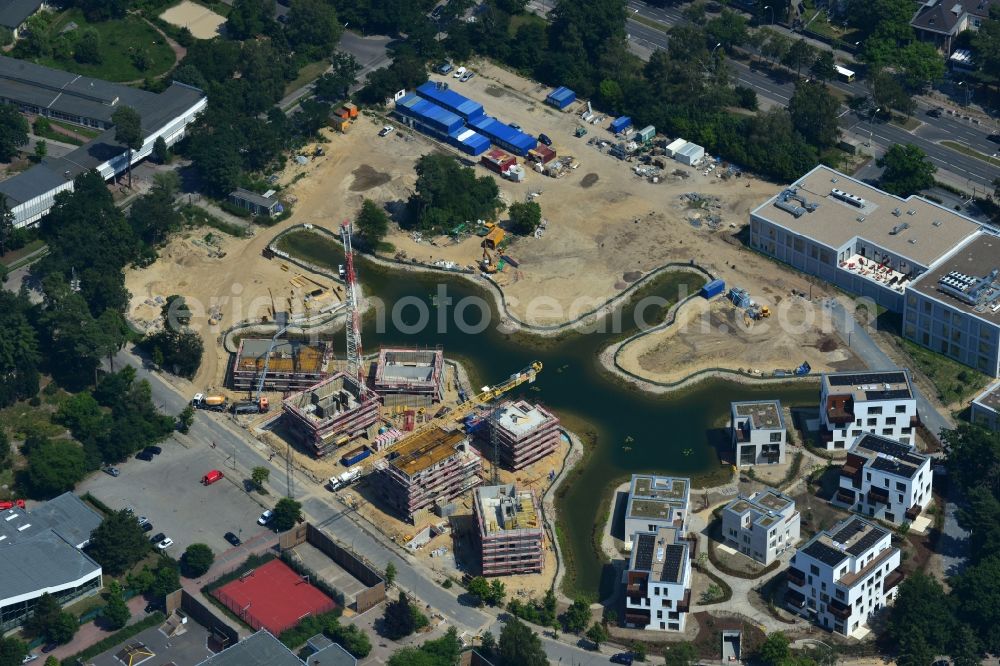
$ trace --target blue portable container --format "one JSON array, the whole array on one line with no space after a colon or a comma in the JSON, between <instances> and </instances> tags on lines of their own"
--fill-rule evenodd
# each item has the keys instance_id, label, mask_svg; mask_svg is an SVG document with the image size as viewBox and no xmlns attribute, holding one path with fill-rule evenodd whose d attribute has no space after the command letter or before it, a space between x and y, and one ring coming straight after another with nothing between
<instances>
[{"instance_id":1,"label":"blue portable container","mask_svg":"<svg viewBox=\"0 0 1000 666\"><path fill-rule=\"evenodd\" d=\"M417 95L461 117L467 121L484 115L483 105L460 94L450 89L447 83L440 83L432 81L427 81L416 89Z\"/></svg>"},{"instance_id":2,"label":"blue portable container","mask_svg":"<svg viewBox=\"0 0 1000 666\"><path fill-rule=\"evenodd\" d=\"M626 116L622 116L613 120L610 126L611 131L617 134L632 126L632 121L630 117Z\"/></svg>"},{"instance_id":3,"label":"blue portable container","mask_svg":"<svg viewBox=\"0 0 1000 666\"><path fill-rule=\"evenodd\" d=\"M577 99L575 92L565 87L559 87L547 96L546 103L558 109L563 109Z\"/></svg>"},{"instance_id":4,"label":"blue portable container","mask_svg":"<svg viewBox=\"0 0 1000 666\"><path fill-rule=\"evenodd\" d=\"M715 279L702 287L700 291L702 297L706 299L710 299L723 293L725 289L725 282L720 279Z\"/></svg>"}]
</instances>

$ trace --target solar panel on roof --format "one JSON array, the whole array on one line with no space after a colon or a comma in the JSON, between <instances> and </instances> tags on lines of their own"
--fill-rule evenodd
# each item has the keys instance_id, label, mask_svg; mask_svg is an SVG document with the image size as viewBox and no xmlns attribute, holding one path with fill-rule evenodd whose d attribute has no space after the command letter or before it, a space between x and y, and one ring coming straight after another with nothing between
<instances>
[{"instance_id":1,"label":"solar panel on roof","mask_svg":"<svg viewBox=\"0 0 1000 666\"><path fill-rule=\"evenodd\" d=\"M814 541L806 546L803 551L815 559L829 566L835 566L845 559L845 554L841 551L825 544L819 541Z\"/></svg>"},{"instance_id":2,"label":"solar panel on roof","mask_svg":"<svg viewBox=\"0 0 1000 666\"><path fill-rule=\"evenodd\" d=\"M667 547L665 557L665 562L661 578L664 582L679 582L684 551L684 546L674 544Z\"/></svg>"},{"instance_id":3,"label":"solar panel on roof","mask_svg":"<svg viewBox=\"0 0 1000 666\"><path fill-rule=\"evenodd\" d=\"M828 381L831 386L846 386L889 383L906 383L906 375L902 372L889 372L887 373L867 373L836 375L828 375Z\"/></svg>"},{"instance_id":4,"label":"solar panel on roof","mask_svg":"<svg viewBox=\"0 0 1000 666\"><path fill-rule=\"evenodd\" d=\"M858 520L850 520L841 530L831 536L832 539L837 542L842 544L847 542L858 533L865 529L865 524Z\"/></svg>"},{"instance_id":5,"label":"solar panel on roof","mask_svg":"<svg viewBox=\"0 0 1000 666\"><path fill-rule=\"evenodd\" d=\"M636 550L635 569L651 569L653 559L653 553L655 542L655 536L648 534L642 534L638 536L635 546Z\"/></svg>"},{"instance_id":6,"label":"solar panel on roof","mask_svg":"<svg viewBox=\"0 0 1000 666\"><path fill-rule=\"evenodd\" d=\"M893 389L891 390L871 390L865 391L866 398L870 400L885 400L905 398L911 397L908 389Z\"/></svg>"},{"instance_id":7,"label":"solar panel on roof","mask_svg":"<svg viewBox=\"0 0 1000 666\"><path fill-rule=\"evenodd\" d=\"M887 534L884 530L873 526L868 533L863 536L859 541L852 546L848 548L848 552L853 556L859 555L873 546Z\"/></svg>"}]
</instances>

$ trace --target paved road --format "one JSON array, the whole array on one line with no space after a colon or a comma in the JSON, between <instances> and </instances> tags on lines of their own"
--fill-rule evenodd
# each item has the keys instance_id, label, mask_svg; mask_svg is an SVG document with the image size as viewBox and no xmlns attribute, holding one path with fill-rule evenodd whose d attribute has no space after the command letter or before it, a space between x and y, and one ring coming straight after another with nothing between
<instances>
[{"instance_id":1,"label":"paved road","mask_svg":"<svg viewBox=\"0 0 1000 666\"><path fill-rule=\"evenodd\" d=\"M352 32L345 30L336 49L354 55L361 68L357 76L358 84L352 87L352 91L359 89L369 73L387 65L392 60L386 48L391 39L385 36L362 37ZM303 98L312 92L314 85L310 82L292 92L279 101L278 107L287 111Z\"/></svg>"},{"instance_id":2,"label":"paved road","mask_svg":"<svg viewBox=\"0 0 1000 666\"><path fill-rule=\"evenodd\" d=\"M886 147L899 143L912 143L923 149L938 169L952 173L958 181L980 189L992 188L992 180L1000 175L1000 169L977 158L965 155L938 144L938 141L947 139L964 143L987 155L995 154L1000 146L987 141L987 137L996 127L972 124L946 115L936 119L925 115L920 116L921 125L913 131L888 123L869 123L867 117L859 117L849 112L841 117L841 128L847 132L854 132L860 139ZM635 0L630 0L628 7L633 16L637 15L662 24L662 29L653 28L630 17L626 22L630 40L648 49L666 48L669 40L665 30L675 24L687 22L677 9L651 7ZM736 81L755 90L762 97L787 106L794 91L794 82L776 81L765 72L759 71L740 61L728 60ZM831 86L849 95L868 95L868 90L862 82L850 84L836 80Z\"/></svg>"}]
</instances>

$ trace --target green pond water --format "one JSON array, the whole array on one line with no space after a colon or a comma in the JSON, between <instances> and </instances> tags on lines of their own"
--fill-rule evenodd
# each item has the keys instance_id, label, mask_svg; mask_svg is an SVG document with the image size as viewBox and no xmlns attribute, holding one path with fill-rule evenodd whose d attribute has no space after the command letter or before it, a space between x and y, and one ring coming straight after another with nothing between
<instances>
[{"instance_id":1,"label":"green pond water","mask_svg":"<svg viewBox=\"0 0 1000 666\"><path fill-rule=\"evenodd\" d=\"M366 298L379 298L390 316L395 306L398 317L366 315L362 332L367 354L387 345L442 346L447 357L463 362L475 386L498 382L537 359L545 365L536 382L519 390L527 399L540 401L589 444L587 460L576 468L557 493L558 529L569 566L564 588L568 594L605 599L614 589L613 569L598 554L593 544L606 519L612 488L634 473L653 472L722 479L716 451L732 400L776 398L791 406L815 403L818 388L812 383L748 386L722 380L706 380L687 390L654 396L620 381L602 368L597 356L606 346L635 330L633 309L646 296L658 296L672 303L701 287L704 279L689 273L667 273L639 290L617 313L624 325L619 332L568 333L555 338L499 331L497 312L491 312L493 323L481 331L462 330L455 324L454 307L466 298L493 304L486 291L462 278L387 268L359 257L356 270ZM328 265L335 271L344 258L339 244L309 232L292 232L279 241L281 248L314 264ZM481 311L468 306L464 321L478 323ZM419 327L421 308L429 323ZM646 320L663 319L654 317L655 308L647 311ZM441 289L454 305L445 305ZM342 335L334 343L343 347Z\"/></svg>"}]
</instances>

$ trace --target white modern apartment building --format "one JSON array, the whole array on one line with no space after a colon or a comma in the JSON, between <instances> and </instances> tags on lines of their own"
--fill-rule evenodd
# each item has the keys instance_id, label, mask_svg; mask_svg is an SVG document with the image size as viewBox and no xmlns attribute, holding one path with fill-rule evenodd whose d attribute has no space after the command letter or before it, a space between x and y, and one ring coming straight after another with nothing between
<instances>
[{"instance_id":1,"label":"white modern apartment building","mask_svg":"<svg viewBox=\"0 0 1000 666\"><path fill-rule=\"evenodd\" d=\"M893 601L903 575L898 570L901 559L900 550L892 546L890 532L858 516L852 516L815 536L796 552L787 571L787 587L785 601L788 608L810 619L825 629L850 636L866 625L870 616Z\"/></svg>"},{"instance_id":2,"label":"white modern apartment building","mask_svg":"<svg viewBox=\"0 0 1000 666\"><path fill-rule=\"evenodd\" d=\"M687 529L687 521L690 493L690 479L644 474L634 474L631 480L625 519L625 529L624 536L626 548L631 548L634 534L641 532L656 533L660 527L676 528L679 534L684 534Z\"/></svg>"},{"instance_id":3,"label":"white modern apartment building","mask_svg":"<svg viewBox=\"0 0 1000 666\"><path fill-rule=\"evenodd\" d=\"M829 450L847 449L856 438L865 433L879 434L909 445L914 439L913 430L919 423L912 383L907 371L894 371L828 373L823 376L821 384L820 419L820 444Z\"/></svg>"},{"instance_id":4,"label":"white modern apartment building","mask_svg":"<svg viewBox=\"0 0 1000 666\"><path fill-rule=\"evenodd\" d=\"M897 525L914 520L931 502L932 471L930 457L916 451L913 445L903 444L885 437L866 433L858 437L848 452L847 460L841 470L838 490L833 499L834 504L856 511L864 515L886 521Z\"/></svg>"},{"instance_id":5,"label":"white modern apartment building","mask_svg":"<svg viewBox=\"0 0 1000 666\"><path fill-rule=\"evenodd\" d=\"M638 532L633 535L634 546L631 555L628 570L624 572L623 581L625 588L625 625L634 628L662 631L684 631L690 606L691 586L691 566L689 545L681 539L682 533L675 527L660 527L654 532Z\"/></svg>"},{"instance_id":6,"label":"white modern apartment building","mask_svg":"<svg viewBox=\"0 0 1000 666\"><path fill-rule=\"evenodd\" d=\"M743 467L761 464L779 464L784 462L787 435L780 401L774 400L731 402L731 414L730 427L736 467Z\"/></svg>"},{"instance_id":7,"label":"white modern apartment building","mask_svg":"<svg viewBox=\"0 0 1000 666\"><path fill-rule=\"evenodd\" d=\"M786 551L795 547L800 537L800 515L792 498L771 487L746 497L741 496L723 507L721 516L723 537L726 544L766 566L770 564Z\"/></svg>"}]
</instances>

